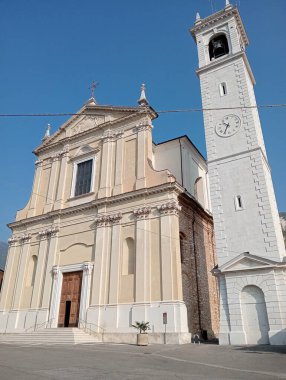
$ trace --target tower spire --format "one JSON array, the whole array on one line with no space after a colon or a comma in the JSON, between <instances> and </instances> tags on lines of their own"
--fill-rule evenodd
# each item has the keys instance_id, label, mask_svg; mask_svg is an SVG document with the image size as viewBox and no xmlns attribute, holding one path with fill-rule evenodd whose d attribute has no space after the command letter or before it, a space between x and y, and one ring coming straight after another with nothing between
<instances>
[{"instance_id":1,"label":"tower spire","mask_svg":"<svg viewBox=\"0 0 286 380\"><path fill-rule=\"evenodd\" d=\"M232 3L231 5L229 0L226 0L225 3L225 9L232 8Z\"/></svg>"},{"instance_id":2,"label":"tower spire","mask_svg":"<svg viewBox=\"0 0 286 380\"><path fill-rule=\"evenodd\" d=\"M198 13L197 11L196 16L195 24L197 24L201 23L201 18L199 12Z\"/></svg>"},{"instance_id":3,"label":"tower spire","mask_svg":"<svg viewBox=\"0 0 286 380\"><path fill-rule=\"evenodd\" d=\"M138 101L138 104L141 106L147 106L149 104L147 98L146 99L145 88L146 90L145 84L142 84L141 87L141 93L140 97Z\"/></svg>"},{"instance_id":4,"label":"tower spire","mask_svg":"<svg viewBox=\"0 0 286 380\"><path fill-rule=\"evenodd\" d=\"M46 128L45 134L42 140L43 141L50 137L50 134L51 126L49 123Z\"/></svg>"}]
</instances>

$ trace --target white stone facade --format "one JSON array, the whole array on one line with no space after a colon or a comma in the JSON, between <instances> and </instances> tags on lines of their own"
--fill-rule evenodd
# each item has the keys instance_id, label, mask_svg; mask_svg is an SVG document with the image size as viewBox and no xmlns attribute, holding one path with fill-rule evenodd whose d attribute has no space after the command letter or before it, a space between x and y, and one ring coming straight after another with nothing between
<instances>
[{"instance_id":1,"label":"white stone facade","mask_svg":"<svg viewBox=\"0 0 286 380\"><path fill-rule=\"evenodd\" d=\"M161 143L159 149L152 141L152 120L158 116L153 109L147 105L136 107L121 107L99 106L91 99L80 111L51 136L46 136L35 152L37 156L34 182L31 197L25 208L18 211L15 222L10 224L13 234L9 241L10 247L0 303L0 333L20 332L32 329L62 326L66 322L61 321L61 304L69 301L73 307L72 294L63 300L65 275L76 273L81 277L81 289L78 293L78 325L90 325L99 334L104 333L105 341L133 342L137 331L131 326L137 321L149 321L153 341L162 343L165 330L163 323L163 312L168 314L167 343L185 343L191 340L190 316L183 298L179 223L180 197L184 196L184 202L190 209L195 208L199 210L201 220L207 219L207 228L212 231L212 220L207 209L209 204L207 187L206 162L187 137L179 138L185 154L176 149L174 154L172 144L178 145L177 141ZM176 178L177 173L181 173L181 167L169 168L170 161L159 156L164 151L170 157L179 153L185 172L188 167L188 162L192 162L191 170ZM217 314L208 309L203 328L210 331L212 338L216 331L217 320L213 322ZM90 175L81 182L78 176L81 165L89 165ZM79 195L75 192L82 185L88 180L88 189ZM189 180L188 193L181 185ZM200 254L208 256L208 248L203 248ZM196 180L203 179L198 187Z\"/></svg>"},{"instance_id":2,"label":"white stone facade","mask_svg":"<svg viewBox=\"0 0 286 380\"><path fill-rule=\"evenodd\" d=\"M227 3L225 9L204 19L198 18L191 32L198 46L199 66L197 73L200 78L208 159L211 203L214 219L218 267L214 272L220 279L221 315L220 344L286 344L285 304L286 296L285 261L286 257L269 165L267 159L253 87L255 82L245 51L248 41L238 10ZM261 308L259 315L255 315L257 308ZM250 326L251 320L258 322Z\"/></svg>"}]
</instances>

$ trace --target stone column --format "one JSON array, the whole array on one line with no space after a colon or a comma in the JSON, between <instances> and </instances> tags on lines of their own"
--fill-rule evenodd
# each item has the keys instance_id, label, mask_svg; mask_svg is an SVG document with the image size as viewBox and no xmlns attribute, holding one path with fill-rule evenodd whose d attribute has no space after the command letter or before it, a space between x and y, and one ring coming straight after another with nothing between
<instances>
[{"instance_id":1,"label":"stone column","mask_svg":"<svg viewBox=\"0 0 286 380\"><path fill-rule=\"evenodd\" d=\"M12 305L12 309L16 310L20 308L22 293L23 295L23 289L25 285L24 283L27 266L29 247L30 247L29 243L31 238L31 234L25 234L20 237L21 249L21 251L19 259L17 271L16 280L14 287L14 291Z\"/></svg>"},{"instance_id":2,"label":"stone column","mask_svg":"<svg viewBox=\"0 0 286 380\"><path fill-rule=\"evenodd\" d=\"M101 166L101 170L100 183L98 195L99 198L111 196L111 189L112 171L113 161L114 139L114 133L111 132L111 129L105 132L102 138L102 149Z\"/></svg>"},{"instance_id":3,"label":"stone column","mask_svg":"<svg viewBox=\"0 0 286 380\"><path fill-rule=\"evenodd\" d=\"M40 300L40 307L49 308L50 302L52 283L52 270L55 260L57 249L58 238L58 234L59 228L57 227L53 227L47 230L49 241L48 248L43 273L44 280L42 284L42 291L41 289L42 296Z\"/></svg>"},{"instance_id":4,"label":"stone column","mask_svg":"<svg viewBox=\"0 0 286 380\"><path fill-rule=\"evenodd\" d=\"M150 158L151 160L150 151L150 144L152 144L152 140L151 131L152 130L151 121L147 118L141 124L137 126L137 134L138 132L137 141L137 156L136 185L136 189L138 189L146 187L146 171L147 159Z\"/></svg>"},{"instance_id":5,"label":"stone column","mask_svg":"<svg viewBox=\"0 0 286 380\"><path fill-rule=\"evenodd\" d=\"M45 213L51 211L53 208L54 203L55 199L57 186L58 176L59 162L61 154L59 153L51 157L52 163L49 181L48 190L46 201L46 206L45 204L44 211Z\"/></svg>"},{"instance_id":6,"label":"stone column","mask_svg":"<svg viewBox=\"0 0 286 380\"><path fill-rule=\"evenodd\" d=\"M182 280L179 285L178 270L178 254L176 244L179 244L178 215L180 208L177 202L173 201L168 202L157 207L161 215L160 221L161 229L160 243L161 247L161 264L162 286L162 300L167 300L182 299ZM175 228L177 230L177 234L172 233Z\"/></svg>"},{"instance_id":7,"label":"stone column","mask_svg":"<svg viewBox=\"0 0 286 380\"><path fill-rule=\"evenodd\" d=\"M82 286L81 293L80 310L79 317L81 321L86 321L86 313L88 306L89 308L90 301L91 281L91 277L93 266L94 265L88 262L83 263L83 273Z\"/></svg>"},{"instance_id":8,"label":"stone column","mask_svg":"<svg viewBox=\"0 0 286 380\"><path fill-rule=\"evenodd\" d=\"M62 205L65 200L64 197L65 191L66 177L67 169L67 165L69 157L69 145L65 146L62 152L61 153L61 161L59 177L58 184L58 188L56 196L55 204L54 205L54 209L58 209L62 208Z\"/></svg>"},{"instance_id":9,"label":"stone column","mask_svg":"<svg viewBox=\"0 0 286 380\"><path fill-rule=\"evenodd\" d=\"M38 236L39 236L40 241L38 258L37 262L37 266L34 284L32 296L31 307L35 309L39 308L41 299L42 297L42 291L43 279L45 271L46 264L47 254L49 247L49 243L48 239L49 235L48 229L43 231L39 232Z\"/></svg>"},{"instance_id":10,"label":"stone column","mask_svg":"<svg viewBox=\"0 0 286 380\"><path fill-rule=\"evenodd\" d=\"M31 217L34 216L36 213L36 205L40 189L40 183L42 171L43 161L41 160L37 160L35 163L36 170L35 171L34 182L33 184L31 197L30 204L27 217Z\"/></svg>"},{"instance_id":11,"label":"stone column","mask_svg":"<svg viewBox=\"0 0 286 380\"><path fill-rule=\"evenodd\" d=\"M121 247L122 249L121 238L121 226L119 223L121 218L114 219L114 223L112 227L111 246L111 252L110 273L109 296L109 303L114 304L118 304L119 290L120 267Z\"/></svg>"},{"instance_id":12,"label":"stone column","mask_svg":"<svg viewBox=\"0 0 286 380\"><path fill-rule=\"evenodd\" d=\"M14 266L15 254L17 247L18 237L13 235L9 238L8 242L9 244L9 248L7 258L6 266L4 274L3 282L1 291L0 296L0 310L5 310L6 306L8 293L8 289L12 286L11 282L11 278L12 270L14 270Z\"/></svg>"},{"instance_id":13,"label":"stone column","mask_svg":"<svg viewBox=\"0 0 286 380\"><path fill-rule=\"evenodd\" d=\"M150 276L151 272L150 257L150 229L148 217L151 211L151 207L145 207L134 210L134 214L137 219L136 224L136 260L135 293L135 302L149 302L151 298L151 283Z\"/></svg>"},{"instance_id":14,"label":"stone column","mask_svg":"<svg viewBox=\"0 0 286 380\"><path fill-rule=\"evenodd\" d=\"M116 143L115 164L115 183L113 193L113 195L121 194L123 189L123 170L124 150L124 145L123 132L119 131L116 136L117 138Z\"/></svg>"}]
</instances>

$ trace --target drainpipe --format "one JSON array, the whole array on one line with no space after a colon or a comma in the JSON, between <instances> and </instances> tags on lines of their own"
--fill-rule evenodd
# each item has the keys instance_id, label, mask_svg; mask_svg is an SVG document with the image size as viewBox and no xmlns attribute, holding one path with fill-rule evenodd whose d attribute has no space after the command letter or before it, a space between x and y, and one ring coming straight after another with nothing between
<instances>
[{"instance_id":1,"label":"drainpipe","mask_svg":"<svg viewBox=\"0 0 286 380\"><path fill-rule=\"evenodd\" d=\"M194 255L195 269L195 277L197 292L197 297L198 315L198 320L199 324L200 334L202 333L201 316L200 299L199 289L198 278L197 257L197 254L195 238L195 232L194 228L195 222L195 217L193 216L192 224L192 228L193 246Z\"/></svg>"}]
</instances>

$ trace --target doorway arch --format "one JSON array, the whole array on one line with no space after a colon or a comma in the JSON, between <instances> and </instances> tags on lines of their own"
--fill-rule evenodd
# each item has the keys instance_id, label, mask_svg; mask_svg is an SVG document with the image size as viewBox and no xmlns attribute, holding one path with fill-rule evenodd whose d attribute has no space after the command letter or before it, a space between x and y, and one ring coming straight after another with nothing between
<instances>
[{"instance_id":1,"label":"doorway arch","mask_svg":"<svg viewBox=\"0 0 286 380\"><path fill-rule=\"evenodd\" d=\"M253 285L247 285L242 289L241 296L241 305L243 324L244 330L246 334L246 340L247 344L269 344L269 326L268 317L265 300L264 294L262 290L258 287Z\"/></svg>"}]
</instances>

